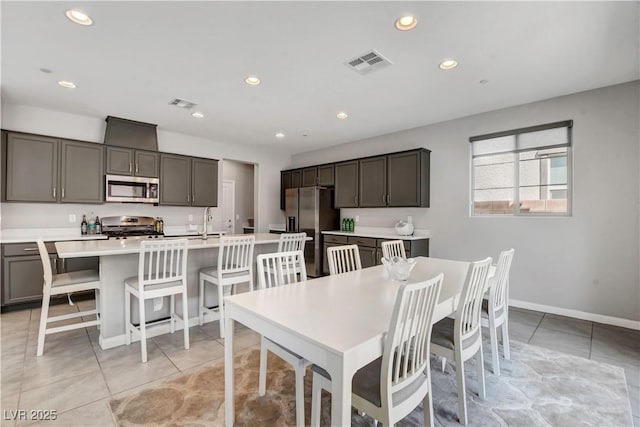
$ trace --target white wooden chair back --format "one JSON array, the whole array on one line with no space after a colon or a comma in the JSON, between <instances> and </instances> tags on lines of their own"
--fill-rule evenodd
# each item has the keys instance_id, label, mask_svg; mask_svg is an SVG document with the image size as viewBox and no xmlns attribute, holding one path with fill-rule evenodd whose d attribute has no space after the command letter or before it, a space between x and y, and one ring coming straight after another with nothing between
<instances>
[{"instance_id":1,"label":"white wooden chair back","mask_svg":"<svg viewBox=\"0 0 640 427\"><path fill-rule=\"evenodd\" d=\"M344 245L327 248L327 259L328 259L330 275L339 274L362 269L358 246L356 245Z\"/></svg>"},{"instance_id":2,"label":"white wooden chair back","mask_svg":"<svg viewBox=\"0 0 640 427\"><path fill-rule=\"evenodd\" d=\"M430 348L432 325L432 316L438 301L444 276L441 273L432 279L423 282L402 285L398 291L388 334L384 345L380 383L382 406L391 408L402 404L396 396L402 396L398 392L406 388L414 387L418 376L430 373ZM410 398L410 393L404 397Z\"/></svg>"},{"instance_id":3,"label":"white wooden chair back","mask_svg":"<svg viewBox=\"0 0 640 427\"><path fill-rule=\"evenodd\" d=\"M280 235L277 251L278 252L304 251L304 249L307 235L305 231L301 233L284 233L280 234Z\"/></svg>"},{"instance_id":4,"label":"white wooden chair back","mask_svg":"<svg viewBox=\"0 0 640 427\"><path fill-rule=\"evenodd\" d=\"M217 269L222 275L226 274L247 271L253 271L252 265L255 240L255 235L243 235L241 236L222 236L220 239L220 245L218 255Z\"/></svg>"},{"instance_id":5,"label":"white wooden chair back","mask_svg":"<svg viewBox=\"0 0 640 427\"><path fill-rule=\"evenodd\" d=\"M144 293L144 287L146 286L177 281L181 280L186 284L187 264L187 253L188 239L179 239L175 240L167 239L165 240L142 241L140 245L138 272L139 291Z\"/></svg>"},{"instance_id":6,"label":"white wooden chair back","mask_svg":"<svg viewBox=\"0 0 640 427\"><path fill-rule=\"evenodd\" d=\"M509 250L501 252L496 267L496 271L492 280L492 285L489 292L489 301L494 311L502 310L507 302L508 294L509 274L515 250L513 248Z\"/></svg>"},{"instance_id":7,"label":"white wooden chair back","mask_svg":"<svg viewBox=\"0 0 640 427\"><path fill-rule=\"evenodd\" d=\"M384 259L385 258L390 260L394 257L398 257L406 259L406 255L404 246L404 242L401 240L395 240L389 241L382 242L381 246Z\"/></svg>"},{"instance_id":8,"label":"white wooden chair back","mask_svg":"<svg viewBox=\"0 0 640 427\"><path fill-rule=\"evenodd\" d=\"M465 341L470 340L474 345L482 342L476 338L480 336L482 301L485 290L488 272L493 258L489 257L483 260L471 263L462 292L455 319L454 334L455 347L464 349Z\"/></svg>"},{"instance_id":9,"label":"white wooden chair back","mask_svg":"<svg viewBox=\"0 0 640 427\"><path fill-rule=\"evenodd\" d=\"M43 271L44 287L51 287L53 279L53 275L50 261L48 252L44 243L42 239L38 239L37 244L39 252L43 266Z\"/></svg>"},{"instance_id":10,"label":"white wooden chair back","mask_svg":"<svg viewBox=\"0 0 640 427\"><path fill-rule=\"evenodd\" d=\"M258 282L260 288L269 288L303 281L307 279L306 268L304 261L304 253L300 250L297 251L281 252L257 255Z\"/></svg>"}]
</instances>

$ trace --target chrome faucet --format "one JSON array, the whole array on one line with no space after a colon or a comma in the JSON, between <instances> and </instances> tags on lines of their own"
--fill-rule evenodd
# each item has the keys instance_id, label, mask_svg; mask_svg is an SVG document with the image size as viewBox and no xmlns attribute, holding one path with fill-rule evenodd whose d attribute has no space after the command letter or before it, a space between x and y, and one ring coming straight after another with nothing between
<instances>
[{"instance_id":1,"label":"chrome faucet","mask_svg":"<svg viewBox=\"0 0 640 427\"><path fill-rule=\"evenodd\" d=\"M211 207L207 207L204 209L203 218L203 224L202 239L205 240L207 239L207 235L208 221L212 220L211 209Z\"/></svg>"}]
</instances>

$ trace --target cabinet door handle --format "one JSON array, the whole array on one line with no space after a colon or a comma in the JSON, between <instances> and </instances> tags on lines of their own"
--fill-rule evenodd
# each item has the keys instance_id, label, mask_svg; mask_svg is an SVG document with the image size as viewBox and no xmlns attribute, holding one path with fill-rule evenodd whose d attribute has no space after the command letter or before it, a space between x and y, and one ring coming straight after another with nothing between
<instances>
[{"instance_id":1,"label":"cabinet door handle","mask_svg":"<svg viewBox=\"0 0 640 427\"><path fill-rule=\"evenodd\" d=\"M390 204L390 197L389 193L386 197L387 201L387 204Z\"/></svg>"},{"instance_id":2,"label":"cabinet door handle","mask_svg":"<svg viewBox=\"0 0 640 427\"><path fill-rule=\"evenodd\" d=\"M358 203L358 197L356 194L354 197L354 204L357 205Z\"/></svg>"},{"instance_id":3,"label":"cabinet door handle","mask_svg":"<svg viewBox=\"0 0 640 427\"><path fill-rule=\"evenodd\" d=\"M65 189L66 188L62 187L61 196L63 198L65 198Z\"/></svg>"},{"instance_id":4,"label":"cabinet door handle","mask_svg":"<svg viewBox=\"0 0 640 427\"><path fill-rule=\"evenodd\" d=\"M195 194L193 194L192 197L192 203L195 203Z\"/></svg>"},{"instance_id":5,"label":"cabinet door handle","mask_svg":"<svg viewBox=\"0 0 640 427\"><path fill-rule=\"evenodd\" d=\"M382 203L385 204L386 204L386 195L382 195Z\"/></svg>"},{"instance_id":6,"label":"cabinet door handle","mask_svg":"<svg viewBox=\"0 0 640 427\"><path fill-rule=\"evenodd\" d=\"M190 195L187 194L187 202L190 202Z\"/></svg>"},{"instance_id":7,"label":"cabinet door handle","mask_svg":"<svg viewBox=\"0 0 640 427\"><path fill-rule=\"evenodd\" d=\"M135 173L137 174L139 170L139 165L137 162L135 168Z\"/></svg>"},{"instance_id":8,"label":"cabinet door handle","mask_svg":"<svg viewBox=\"0 0 640 427\"><path fill-rule=\"evenodd\" d=\"M36 246L35 248L31 247L32 248L23 248L23 251L29 252L34 251L38 251L38 249Z\"/></svg>"},{"instance_id":9,"label":"cabinet door handle","mask_svg":"<svg viewBox=\"0 0 640 427\"><path fill-rule=\"evenodd\" d=\"M132 164L130 161L129 166L129 173L133 172L132 171Z\"/></svg>"},{"instance_id":10,"label":"cabinet door handle","mask_svg":"<svg viewBox=\"0 0 640 427\"><path fill-rule=\"evenodd\" d=\"M55 200L56 196L56 187L53 187L53 197Z\"/></svg>"},{"instance_id":11,"label":"cabinet door handle","mask_svg":"<svg viewBox=\"0 0 640 427\"><path fill-rule=\"evenodd\" d=\"M57 258L53 258L53 270L56 272L58 272L58 260Z\"/></svg>"}]
</instances>

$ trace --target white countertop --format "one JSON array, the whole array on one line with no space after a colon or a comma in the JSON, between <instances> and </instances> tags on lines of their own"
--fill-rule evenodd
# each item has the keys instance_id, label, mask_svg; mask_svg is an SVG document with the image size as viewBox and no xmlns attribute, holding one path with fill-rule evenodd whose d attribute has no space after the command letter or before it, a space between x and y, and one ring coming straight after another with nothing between
<instances>
[{"instance_id":1,"label":"white countertop","mask_svg":"<svg viewBox=\"0 0 640 427\"><path fill-rule=\"evenodd\" d=\"M108 239L106 235L81 235L79 227L75 228L40 228L18 229L4 229L0 230L0 243L26 243L35 242L39 237L45 241L90 240Z\"/></svg>"},{"instance_id":2,"label":"white countertop","mask_svg":"<svg viewBox=\"0 0 640 427\"><path fill-rule=\"evenodd\" d=\"M322 231L323 234L364 237L385 239L398 240L419 240L428 239L432 236L429 230L421 229L415 229L413 235L406 236L398 235L394 228L374 227L360 227L356 226L354 232L348 232L336 230L334 231Z\"/></svg>"},{"instance_id":3,"label":"white countertop","mask_svg":"<svg viewBox=\"0 0 640 427\"><path fill-rule=\"evenodd\" d=\"M70 258L130 254L139 252L140 243L145 240L129 239L113 240L95 240L73 241L59 241L55 244L59 258ZM211 236L204 240L199 237L189 238L188 250L211 248L216 248L220 246L220 238ZM264 244L277 244L279 241L279 236L267 233L260 233L255 235L255 245ZM311 241L311 238L306 239Z\"/></svg>"}]
</instances>

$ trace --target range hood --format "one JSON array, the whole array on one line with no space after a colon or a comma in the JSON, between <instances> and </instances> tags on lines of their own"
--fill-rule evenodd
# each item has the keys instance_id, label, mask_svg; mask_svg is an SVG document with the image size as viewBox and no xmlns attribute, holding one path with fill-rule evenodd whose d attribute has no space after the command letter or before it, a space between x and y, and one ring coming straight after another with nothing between
<instances>
[{"instance_id":1,"label":"range hood","mask_svg":"<svg viewBox=\"0 0 640 427\"><path fill-rule=\"evenodd\" d=\"M151 151L158 151L157 137L156 130L157 125L130 120L111 116L107 116L106 121L107 125L105 135L104 144Z\"/></svg>"}]
</instances>

